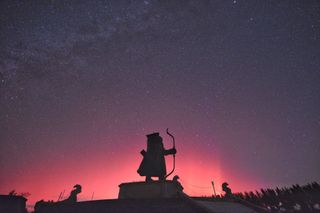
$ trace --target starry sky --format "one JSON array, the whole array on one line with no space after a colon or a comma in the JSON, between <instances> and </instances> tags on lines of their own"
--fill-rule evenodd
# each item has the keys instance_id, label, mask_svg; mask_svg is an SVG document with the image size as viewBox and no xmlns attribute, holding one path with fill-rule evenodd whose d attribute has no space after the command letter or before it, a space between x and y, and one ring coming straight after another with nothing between
<instances>
[{"instance_id":1,"label":"starry sky","mask_svg":"<svg viewBox=\"0 0 320 213\"><path fill-rule=\"evenodd\" d=\"M115 1L16 1L2 0L0 6L0 194L6 194L14 188L18 192L30 192L29 205L40 199L57 200L61 191L66 190L65 197L75 184L82 184L83 190L80 200L95 199L117 198L118 185L123 182L144 180L136 172L142 158L139 152L146 147L146 134L160 131L166 148L172 148L172 141L165 133L166 127L175 135L177 151L175 174L179 175L186 192L191 195L212 195L210 181L214 179L218 194L222 182L227 181L234 191L245 191L265 187L286 186L320 180L320 2L316 0L263 0L202 0L173 1L169 0ZM167 156L167 171L172 169L172 156Z\"/></svg>"}]
</instances>

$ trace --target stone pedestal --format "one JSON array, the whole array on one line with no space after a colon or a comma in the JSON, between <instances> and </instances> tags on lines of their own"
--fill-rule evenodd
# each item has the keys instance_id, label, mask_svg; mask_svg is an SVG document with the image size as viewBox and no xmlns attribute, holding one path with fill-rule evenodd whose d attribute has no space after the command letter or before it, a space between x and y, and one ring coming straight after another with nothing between
<instances>
[{"instance_id":1,"label":"stone pedestal","mask_svg":"<svg viewBox=\"0 0 320 213\"><path fill-rule=\"evenodd\" d=\"M118 198L121 199L146 199L167 198L174 198L181 197L183 193L183 191L182 193L183 188L179 182L175 181L154 181L152 182L137 182L123 183L119 185L120 188Z\"/></svg>"}]
</instances>

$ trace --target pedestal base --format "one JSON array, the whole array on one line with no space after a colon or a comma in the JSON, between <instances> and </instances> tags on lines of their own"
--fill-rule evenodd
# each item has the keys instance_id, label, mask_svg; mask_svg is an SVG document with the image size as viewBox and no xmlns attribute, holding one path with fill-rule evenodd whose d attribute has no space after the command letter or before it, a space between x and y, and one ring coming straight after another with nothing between
<instances>
[{"instance_id":1,"label":"pedestal base","mask_svg":"<svg viewBox=\"0 0 320 213\"><path fill-rule=\"evenodd\" d=\"M137 182L123 183L119 185L120 189L118 198L121 199L141 199L166 198L174 198L181 197L183 193L183 191L182 193L183 188L179 182L175 181L155 181L153 182Z\"/></svg>"}]
</instances>

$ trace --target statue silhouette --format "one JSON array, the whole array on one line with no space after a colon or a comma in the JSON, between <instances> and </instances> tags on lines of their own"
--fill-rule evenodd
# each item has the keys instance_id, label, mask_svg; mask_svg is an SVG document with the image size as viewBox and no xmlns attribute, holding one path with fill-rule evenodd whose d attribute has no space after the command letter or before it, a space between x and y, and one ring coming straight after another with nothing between
<instances>
[{"instance_id":1,"label":"statue silhouette","mask_svg":"<svg viewBox=\"0 0 320 213\"><path fill-rule=\"evenodd\" d=\"M54 206L58 204L65 204L76 203L77 201L77 194L81 193L82 189L81 185L77 184L73 187L74 189L70 192L70 196L66 199L61 201L55 202L53 200L49 201L44 201L43 199L39 201L38 200L35 204L34 210L35 208L35 212L47 212L45 211L46 210L42 211L43 208L50 207Z\"/></svg>"},{"instance_id":2,"label":"statue silhouette","mask_svg":"<svg viewBox=\"0 0 320 213\"><path fill-rule=\"evenodd\" d=\"M178 180L180 179L178 175L175 175L172 180L173 182L173 184L174 182L179 190L178 191L178 192L182 192L183 188L184 189L180 182Z\"/></svg>"},{"instance_id":3,"label":"statue silhouette","mask_svg":"<svg viewBox=\"0 0 320 213\"><path fill-rule=\"evenodd\" d=\"M165 160L164 156L172 154L172 155L176 154L176 149L174 148L168 150L164 149L162 138L159 134L160 133L154 133L147 135L147 151L143 150L140 152L143 156L143 159L141 163L137 172L142 176L146 176L146 180L147 182L152 181L152 177L158 177L160 181L165 181L166 171L166 167Z\"/></svg>"},{"instance_id":4,"label":"statue silhouette","mask_svg":"<svg viewBox=\"0 0 320 213\"><path fill-rule=\"evenodd\" d=\"M222 189L225 193L225 197L228 198L232 197L232 192L230 188L227 186L230 185L226 182L225 181L222 185Z\"/></svg>"},{"instance_id":5,"label":"statue silhouette","mask_svg":"<svg viewBox=\"0 0 320 213\"><path fill-rule=\"evenodd\" d=\"M69 197L65 200L63 201L68 202L77 202L77 194L81 193L82 189L81 185L77 184L74 186L74 188L71 192Z\"/></svg>"}]
</instances>

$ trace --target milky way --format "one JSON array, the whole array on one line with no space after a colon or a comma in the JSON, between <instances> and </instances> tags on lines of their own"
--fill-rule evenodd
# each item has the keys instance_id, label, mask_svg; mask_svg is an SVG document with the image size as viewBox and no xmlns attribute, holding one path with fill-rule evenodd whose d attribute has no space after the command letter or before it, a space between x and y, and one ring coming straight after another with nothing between
<instances>
[{"instance_id":1,"label":"milky way","mask_svg":"<svg viewBox=\"0 0 320 213\"><path fill-rule=\"evenodd\" d=\"M207 195L211 193L210 180L227 181L236 192L263 187L286 186L293 184L320 180L320 142L320 1L247 1L242 0L232 1L162 1L156 0L134 1L116 1L1 1L0 22L0 169L0 193L6 193L15 188L18 192L29 191L31 203L42 198L55 200L62 190L68 191L76 182L83 185L82 200L89 199L94 191L97 199L117 197L117 185L122 182L142 180L136 172L141 159L139 153L146 145L145 135L157 131L163 136L167 149L172 146L170 139L165 133L167 126L177 139L177 171L188 194ZM167 157L168 170L172 169L171 158Z\"/></svg>"}]
</instances>

